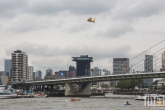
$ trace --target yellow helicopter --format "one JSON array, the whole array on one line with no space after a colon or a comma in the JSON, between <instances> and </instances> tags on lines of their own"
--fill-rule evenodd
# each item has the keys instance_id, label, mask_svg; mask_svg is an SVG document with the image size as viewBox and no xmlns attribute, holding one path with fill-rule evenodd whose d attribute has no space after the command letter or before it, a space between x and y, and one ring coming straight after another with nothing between
<instances>
[{"instance_id":1,"label":"yellow helicopter","mask_svg":"<svg viewBox=\"0 0 165 110\"><path fill-rule=\"evenodd\" d=\"M87 20L88 22L92 22L95 23L95 19L92 19L90 16Z\"/></svg>"}]
</instances>

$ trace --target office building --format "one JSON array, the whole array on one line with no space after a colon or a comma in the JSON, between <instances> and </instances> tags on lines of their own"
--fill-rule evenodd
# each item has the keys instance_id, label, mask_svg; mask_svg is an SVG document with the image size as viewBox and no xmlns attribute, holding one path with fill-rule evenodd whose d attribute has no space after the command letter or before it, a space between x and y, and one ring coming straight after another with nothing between
<instances>
[{"instance_id":1,"label":"office building","mask_svg":"<svg viewBox=\"0 0 165 110\"><path fill-rule=\"evenodd\" d=\"M76 71L75 67L70 65L69 68L68 77L76 77Z\"/></svg>"},{"instance_id":2,"label":"office building","mask_svg":"<svg viewBox=\"0 0 165 110\"><path fill-rule=\"evenodd\" d=\"M16 50L18 51L14 51L12 54L12 81L24 81L28 79L28 55L24 52L20 50Z\"/></svg>"},{"instance_id":3,"label":"office building","mask_svg":"<svg viewBox=\"0 0 165 110\"><path fill-rule=\"evenodd\" d=\"M102 70L99 68L97 67L93 67L95 68L91 69L91 75L94 76L101 76ZM103 82L92 82L92 86L95 87L93 86L101 87L101 83Z\"/></svg>"},{"instance_id":4,"label":"office building","mask_svg":"<svg viewBox=\"0 0 165 110\"><path fill-rule=\"evenodd\" d=\"M5 73L5 71L0 71L0 76L6 76Z\"/></svg>"},{"instance_id":5,"label":"office building","mask_svg":"<svg viewBox=\"0 0 165 110\"><path fill-rule=\"evenodd\" d=\"M11 72L12 60L10 59L5 59L4 61L4 65L5 75L9 77L11 76Z\"/></svg>"},{"instance_id":6,"label":"office building","mask_svg":"<svg viewBox=\"0 0 165 110\"><path fill-rule=\"evenodd\" d=\"M94 76L101 76L101 69L97 68L99 67L93 67L95 68L91 69L91 75Z\"/></svg>"},{"instance_id":7,"label":"office building","mask_svg":"<svg viewBox=\"0 0 165 110\"><path fill-rule=\"evenodd\" d=\"M33 80L35 80L35 72L33 72Z\"/></svg>"},{"instance_id":8,"label":"office building","mask_svg":"<svg viewBox=\"0 0 165 110\"><path fill-rule=\"evenodd\" d=\"M88 57L88 55L80 55L80 57L72 57L72 61L75 61L76 63L76 73L77 71L76 76L89 76L90 74L90 66L91 68L90 63L91 61L92 63L93 59L92 57Z\"/></svg>"},{"instance_id":9,"label":"office building","mask_svg":"<svg viewBox=\"0 0 165 110\"><path fill-rule=\"evenodd\" d=\"M165 50L162 54L162 68L165 68Z\"/></svg>"},{"instance_id":10,"label":"office building","mask_svg":"<svg viewBox=\"0 0 165 110\"><path fill-rule=\"evenodd\" d=\"M52 75L53 71L53 70L49 68L47 69L46 70L46 77L48 75Z\"/></svg>"},{"instance_id":11,"label":"office building","mask_svg":"<svg viewBox=\"0 0 165 110\"><path fill-rule=\"evenodd\" d=\"M40 80L42 79L42 73L39 69L38 71L36 71L35 75L35 79Z\"/></svg>"},{"instance_id":12,"label":"office building","mask_svg":"<svg viewBox=\"0 0 165 110\"><path fill-rule=\"evenodd\" d=\"M145 73L149 72L153 72L153 55L145 55L144 65L144 69ZM144 83L148 85L151 85L153 82L153 78L146 78L148 79L143 79Z\"/></svg>"},{"instance_id":13,"label":"office building","mask_svg":"<svg viewBox=\"0 0 165 110\"><path fill-rule=\"evenodd\" d=\"M0 76L0 85L7 85L8 79L9 81L8 76L2 75L0 75Z\"/></svg>"},{"instance_id":14,"label":"office building","mask_svg":"<svg viewBox=\"0 0 165 110\"><path fill-rule=\"evenodd\" d=\"M128 74L130 71L129 62L129 58L113 58L113 74ZM116 87L118 81L111 81L111 86Z\"/></svg>"},{"instance_id":15,"label":"office building","mask_svg":"<svg viewBox=\"0 0 165 110\"><path fill-rule=\"evenodd\" d=\"M33 79L33 66L28 66L28 80L32 81Z\"/></svg>"},{"instance_id":16,"label":"office building","mask_svg":"<svg viewBox=\"0 0 165 110\"><path fill-rule=\"evenodd\" d=\"M113 74L125 74L130 72L129 63L129 58L113 58Z\"/></svg>"}]
</instances>

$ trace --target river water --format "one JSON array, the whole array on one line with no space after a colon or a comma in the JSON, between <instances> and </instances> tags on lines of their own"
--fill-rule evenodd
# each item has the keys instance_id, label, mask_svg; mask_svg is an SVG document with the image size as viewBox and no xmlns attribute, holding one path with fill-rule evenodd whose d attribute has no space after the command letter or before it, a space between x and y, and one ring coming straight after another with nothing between
<instances>
[{"instance_id":1,"label":"river water","mask_svg":"<svg viewBox=\"0 0 165 110\"><path fill-rule=\"evenodd\" d=\"M111 95L110 95L106 97L100 96L84 98L81 97L81 100L76 102L70 102L70 97L57 97L39 98L26 98L8 99L0 99L0 110L152 110L153 108L144 106L144 101L138 101L133 98L129 97L125 97L121 95L116 95L115 97L111 97ZM128 102L132 104L128 106L123 106L126 101L130 101ZM155 108L154 109L155 110L158 108ZM121 98L118 98L119 97Z\"/></svg>"}]
</instances>

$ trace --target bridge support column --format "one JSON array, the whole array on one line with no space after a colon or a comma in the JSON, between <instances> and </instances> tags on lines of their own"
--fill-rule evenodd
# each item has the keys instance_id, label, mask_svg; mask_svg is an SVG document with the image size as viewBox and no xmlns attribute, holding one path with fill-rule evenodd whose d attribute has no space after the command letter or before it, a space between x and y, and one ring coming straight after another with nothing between
<instances>
[{"instance_id":1,"label":"bridge support column","mask_svg":"<svg viewBox=\"0 0 165 110\"><path fill-rule=\"evenodd\" d=\"M29 87L29 90L32 90L33 86L31 84Z\"/></svg>"},{"instance_id":2,"label":"bridge support column","mask_svg":"<svg viewBox=\"0 0 165 110\"><path fill-rule=\"evenodd\" d=\"M80 97L84 96L85 97L89 96L87 97L91 96L91 90L90 92L91 83L85 83L81 90L77 91L72 84L68 83L66 83L65 86L65 96L76 97L76 96Z\"/></svg>"}]
</instances>

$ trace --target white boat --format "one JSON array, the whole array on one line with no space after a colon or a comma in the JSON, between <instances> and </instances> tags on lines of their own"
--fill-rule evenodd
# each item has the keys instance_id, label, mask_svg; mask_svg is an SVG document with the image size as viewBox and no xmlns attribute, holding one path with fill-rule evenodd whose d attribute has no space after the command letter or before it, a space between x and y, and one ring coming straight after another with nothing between
<instances>
[{"instance_id":1,"label":"white boat","mask_svg":"<svg viewBox=\"0 0 165 110\"><path fill-rule=\"evenodd\" d=\"M145 100L145 97L149 95L145 94L141 94L143 95L137 95L139 96L135 97L135 100Z\"/></svg>"},{"instance_id":2,"label":"white boat","mask_svg":"<svg viewBox=\"0 0 165 110\"><path fill-rule=\"evenodd\" d=\"M150 99L149 100L153 99L157 100L159 98L164 98L164 95L158 94L144 94L140 95L139 94L136 98L135 96L135 100L143 100L148 99L146 100Z\"/></svg>"},{"instance_id":3,"label":"white boat","mask_svg":"<svg viewBox=\"0 0 165 110\"><path fill-rule=\"evenodd\" d=\"M15 94L8 90L0 90L0 99L15 98L19 97L17 96L19 95Z\"/></svg>"}]
</instances>

